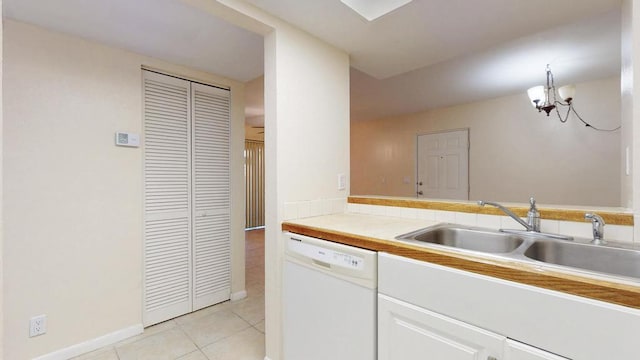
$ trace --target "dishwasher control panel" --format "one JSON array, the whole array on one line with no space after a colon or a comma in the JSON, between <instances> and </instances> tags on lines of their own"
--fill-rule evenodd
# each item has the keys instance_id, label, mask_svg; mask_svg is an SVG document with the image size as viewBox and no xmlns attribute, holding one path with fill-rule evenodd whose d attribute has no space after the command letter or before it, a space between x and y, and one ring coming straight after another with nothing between
<instances>
[{"instance_id":1,"label":"dishwasher control panel","mask_svg":"<svg viewBox=\"0 0 640 360\"><path fill-rule=\"evenodd\" d=\"M364 258L355 255L326 248L307 243L300 239L291 236L289 246L289 251L291 251L315 260L332 265L340 266L354 270L362 270L364 267Z\"/></svg>"}]
</instances>

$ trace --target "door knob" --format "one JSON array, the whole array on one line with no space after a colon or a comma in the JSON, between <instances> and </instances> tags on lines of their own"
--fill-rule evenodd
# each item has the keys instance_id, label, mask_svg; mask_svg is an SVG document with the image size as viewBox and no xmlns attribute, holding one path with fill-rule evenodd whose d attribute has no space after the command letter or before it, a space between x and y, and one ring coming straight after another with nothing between
<instances>
[{"instance_id":1,"label":"door knob","mask_svg":"<svg viewBox=\"0 0 640 360\"><path fill-rule=\"evenodd\" d=\"M422 192L421 190L416 193L419 195L423 195L423 190Z\"/></svg>"},{"instance_id":2,"label":"door knob","mask_svg":"<svg viewBox=\"0 0 640 360\"><path fill-rule=\"evenodd\" d=\"M423 184L423 182L421 181L417 183L419 184L417 185L422 186Z\"/></svg>"}]
</instances>

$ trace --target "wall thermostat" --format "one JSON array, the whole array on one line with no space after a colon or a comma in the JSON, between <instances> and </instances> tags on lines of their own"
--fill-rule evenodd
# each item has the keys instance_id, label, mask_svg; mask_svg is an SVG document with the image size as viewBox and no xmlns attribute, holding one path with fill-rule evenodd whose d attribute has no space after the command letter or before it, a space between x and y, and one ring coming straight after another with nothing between
<instances>
[{"instance_id":1,"label":"wall thermostat","mask_svg":"<svg viewBox=\"0 0 640 360\"><path fill-rule=\"evenodd\" d=\"M119 146L135 147L139 147L140 143L140 141L139 134L130 133L124 132L116 132L115 137L116 145Z\"/></svg>"}]
</instances>

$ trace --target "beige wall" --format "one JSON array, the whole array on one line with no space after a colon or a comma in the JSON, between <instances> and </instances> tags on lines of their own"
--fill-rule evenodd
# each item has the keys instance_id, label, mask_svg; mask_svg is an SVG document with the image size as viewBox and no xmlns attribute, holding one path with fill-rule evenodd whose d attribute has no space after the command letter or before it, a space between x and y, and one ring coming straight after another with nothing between
<instances>
[{"instance_id":1,"label":"beige wall","mask_svg":"<svg viewBox=\"0 0 640 360\"><path fill-rule=\"evenodd\" d=\"M232 166L233 226L232 292L244 290L244 196L242 175L243 123L243 85L220 77L168 64L132 53L12 21L5 21L4 44L5 55L3 84L8 91L4 91L4 188L5 238L3 259L5 305L4 309L5 359L25 359L48 353L142 323L142 148L115 147L114 131L142 132L141 64L203 81L232 87ZM45 313L48 317L47 335L28 338L29 317Z\"/></svg>"},{"instance_id":2,"label":"beige wall","mask_svg":"<svg viewBox=\"0 0 640 360\"><path fill-rule=\"evenodd\" d=\"M554 204L620 206L621 200L620 131L610 133L594 131L585 127L573 116L563 125L553 113L548 117L537 112L529 103L527 95L523 93L479 102L432 110L421 113L352 124L351 135L351 193L402 196L415 196L416 135L450 129L470 128L470 200L484 199L497 201L526 202L530 195L535 195L540 203ZM578 84L575 103L577 109L584 119L601 128L612 128L620 125L620 79L616 77ZM404 184L405 176L411 180Z\"/></svg>"}]
</instances>

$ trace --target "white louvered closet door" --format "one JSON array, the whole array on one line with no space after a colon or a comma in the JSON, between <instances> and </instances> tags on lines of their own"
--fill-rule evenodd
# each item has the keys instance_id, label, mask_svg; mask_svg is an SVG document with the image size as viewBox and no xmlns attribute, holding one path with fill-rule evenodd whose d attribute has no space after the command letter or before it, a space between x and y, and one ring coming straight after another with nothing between
<instances>
[{"instance_id":1,"label":"white louvered closet door","mask_svg":"<svg viewBox=\"0 0 640 360\"><path fill-rule=\"evenodd\" d=\"M193 226L194 294L193 311L230 299L230 161L230 91L199 84L192 83L192 97L191 102L193 118L192 138L193 166Z\"/></svg>"},{"instance_id":2,"label":"white louvered closet door","mask_svg":"<svg viewBox=\"0 0 640 360\"><path fill-rule=\"evenodd\" d=\"M144 71L144 290L144 326L151 325L230 299L230 91L146 71Z\"/></svg>"},{"instance_id":3,"label":"white louvered closet door","mask_svg":"<svg viewBox=\"0 0 640 360\"><path fill-rule=\"evenodd\" d=\"M192 308L191 199L191 144L190 139L191 123L190 82L146 71L143 71L144 117L144 310L144 325L151 325L190 312Z\"/></svg>"}]
</instances>

